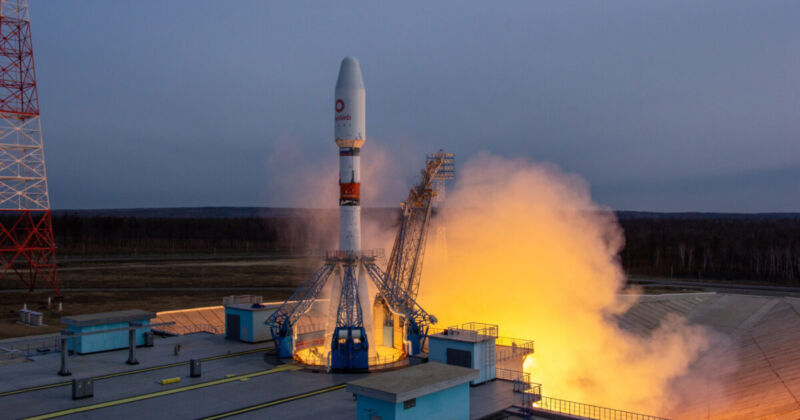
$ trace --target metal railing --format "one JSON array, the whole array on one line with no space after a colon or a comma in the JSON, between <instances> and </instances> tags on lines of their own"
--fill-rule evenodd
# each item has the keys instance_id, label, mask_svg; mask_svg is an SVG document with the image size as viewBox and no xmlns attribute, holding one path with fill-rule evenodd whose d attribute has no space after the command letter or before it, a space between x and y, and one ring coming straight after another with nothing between
<instances>
[{"instance_id":1,"label":"metal railing","mask_svg":"<svg viewBox=\"0 0 800 420\"><path fill-rule=\"evenodd\" d=\"M589 419L604 420L669 420L665 418L609 408L560 399L551 397L542 396L539 402L532 405L523 405L523 407L531 408L533 412L540 411L576 416Z\"/></svg>"},{"instance_id":2,"label":"metal railing","mask_svg":"<svg viewBox=\"0 0 800 420\"><path fill-rule=\"evenodd\" d=\"M298 339L295 343L295 351L300 350L311 347L317 347L322 346L326 343L325 337L314 338L301 340Z\"/></svg>"},{"instance_id":3,"label":"metal railing","mask_svg":"<svg viewBox=\"0 0 800 420\"><path fill-rule=\"evenodd\" d=\"M393 355L376 355L368 358L368 365L371 370L376 368L384 369L406 365L409 361L401 354ZM325 367L330 366L330 351L320 352L317 346L306 346L311 348L308 352L304 353L302 357L295 355L295 360L310 366L321 366Z\"/></svg>"},{"instance_id":4,"label":"metal railing","mask_svg":"<svg viewBox=\"0 0 800 420\"><path fill-rule=\"evenodd\" d=\"M456 325L445 328L429 327L428 332L428 336L439 334L443 335L464 337L466 339L476 340L480 337L485 337L498 338L498 325L486 324L472 322L464 324L460 326Z\"/></svg>"},{"instance_id":5,"label":"metal railing","mask_svg":"<svg viewBox=\"0 0 800 420\"><path fill-rule=\"evenodd\" d=\"M306 324L296 324L293 328L295 334L300 335L314 333L320 333L324 334L327 331L325 323L310 323Z\"/></svg>"},{"instance_id":6,"label":"metal railing","mask_svg":"<svg viewBox=\"0 0 800 420\"><path fill-rule=\"evenodd\" d=\"M496 378L499 380L503 380L513 382L513 392L521 394L521 406L530 408L542 399L541 384L532 382L529 373L525 372L497 368L496 371Z\"/></svg>"},{"instance_id":7,"label":"metal railing","mask_svg":"<svg viewBox=\"0 0 800 420\"><path fill-rule=\"evenodd\" d=\"M238 304L250 304L259 303L259 304L263 302L263 297L256 295L232 295L230 296L223 296L223 306L227 305Z\"/></svg>"},{"instance_id":8,"label":"metal railing","mask_svg":"<svg viewBox=\"0 0 800 420\"><path fill-rule=\"evenodd\" d=\"M460 329L463 330L473 331L479 335L495 337L498 337L499 326L495 324L490 324L474 322L470 322L461 325ZM452 328L457 328L455 327L449 327Z\"/></svg>"},{"instance_id":9,"label":"metal railing","mask_svg":"<svg viewBox=\"0 0 800 420\"><path fill-rule=\"evenodd\" d=\"M524 381L530 383L530 374L526 372L512 370L508 369L496 368L496 378L500 380L511 381Z\"/></svg>"},{"instance_id":10,"label":"metal railing","mask_svg":"<svg viewBox=\"0 0 800 420\"><path fill-rule=\"evenodd\" d=\"M497 348L496 357L496 362L500 362L518 357L523 357L526 355L534 353L534 340L521 339L508 337L497 337L495 343Z\"/></svg>"},{"instance_id":11,"label":"metal railing","mask_svg":"<svg viewBox=\"0 0 800 420\"><path fill-rule=\"evenodd\" d=\"M337 260L350 259L381 259L385 258L385 252L383 248L378 248L374 249L367 249L356 251L332 250L314 250L310 252L312 256L321 258Z\"/></svg>"}]
</instances>

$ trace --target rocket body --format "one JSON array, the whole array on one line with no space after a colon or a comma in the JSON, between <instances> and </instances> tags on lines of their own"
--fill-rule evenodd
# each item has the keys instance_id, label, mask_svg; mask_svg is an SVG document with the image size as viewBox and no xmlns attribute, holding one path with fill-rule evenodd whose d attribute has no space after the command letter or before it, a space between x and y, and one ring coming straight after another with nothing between
<instances>
[{"instance_id":1,"label":"rocket body","mask_svg":"<svg viewBox=\"0 0 800 420\"><path fill-rule=\"evenodd\" d=\"M340 192L339 249L343 251L361 251L360 216L361 210L360 203L360 150L365 140L365 90L359 64L355 58L347 57L342 60L335 91L335 141L339 149L339 180Z\"/></svg>"}]
</instances>

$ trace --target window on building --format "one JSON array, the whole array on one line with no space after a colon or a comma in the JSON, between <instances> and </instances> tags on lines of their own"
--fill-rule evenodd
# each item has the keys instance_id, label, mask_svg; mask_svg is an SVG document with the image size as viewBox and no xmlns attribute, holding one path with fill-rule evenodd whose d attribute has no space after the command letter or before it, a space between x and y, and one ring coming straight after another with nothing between
<instances>
[{"instance_id":1,"label":"window on building","mask_svg":"<svg viewBox=\"0 0 800 420\"><path fill-rule=\"evenodd\" d=\"M409 409L415 407L416 403L416 399L415 398L403 402L403 408L405 409Z\"/></svg>"},{"instance_id":2,"label":"window on building","mask_svg":"<svg viewBox=\"0 0 800 420\"><path fill-rule=\"evenodd\" d=\"M446 349L446 364L472 368L472 352L470 351L450 348Z\"/></svg>"}]
</instances>

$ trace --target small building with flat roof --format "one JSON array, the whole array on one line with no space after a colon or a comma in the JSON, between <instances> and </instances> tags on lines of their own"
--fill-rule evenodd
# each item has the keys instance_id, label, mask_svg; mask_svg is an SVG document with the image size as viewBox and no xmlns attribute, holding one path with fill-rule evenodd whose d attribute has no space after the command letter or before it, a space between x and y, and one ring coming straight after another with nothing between
<instances>
[{"instance_id":1,"label":"small building with flat roof","mask_svg":"<svg viewBox=\"0 0 800 420\"><path fill-rule=\"evenodd\" d=\"M76 334L108 330L116 330L108 332L75 337L69 340L69 349L79 354L86 354L129 347L129 332L125 330L117 330L135 324L148 325L151 319L157 317L154 312L135 309L102 313L78 315L62 317L61 322L67 326L67 330ZM136 329L135 337L137 346L145 345L145 335L152 330L148 327Z\"/></svg>"},{"instance_id":2,"label":"small building with flat roof","mask_svg":"<svg viewBox=\"0 0 800 420\"><path fill-rule=\"evenodd\" d=\"M460 327L449 327L440 333L428 335L429 361L475 369L480 372L479 377L472 381L473 386L496 378L496 342L498 329L497 325L477 323L464 324Z\"/></svg>"},{"instance_id":3,"label":"small building with flat roof","mask_svg":"<svg viewBox=\"0 0 800 420\"><path fill-rule=\"evenodd\" d=\"M235 303L225 305L225 332L226 338L237 340L250 343L257 343L273 339L270 329L265 323L266 319L280 307L280 304L264 304L256 302L254 303Z\"/></svg>"},{"instance_id":4,"label":"small building with flat roof","mask_svg":"<svg viewBox=\"0 0 800 420\"><path fill-rule=\"evenodd\" d=\"M348 383L346 389L357 396L357 420L368 420L435 419L439 418L456 419L469 419L470 395L469 382L478 378L479 372L473 369L438 363L425 363L403 369L380 374L375 374Z\"/></svg>"}]
</instances>

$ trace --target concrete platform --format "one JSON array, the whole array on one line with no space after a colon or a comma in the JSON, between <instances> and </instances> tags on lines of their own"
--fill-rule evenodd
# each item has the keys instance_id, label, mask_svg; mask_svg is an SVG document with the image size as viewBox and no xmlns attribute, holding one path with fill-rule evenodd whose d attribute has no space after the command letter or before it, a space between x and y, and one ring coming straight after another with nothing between
<instances>
[{"instance_id":1,"label":"concrete platform","mask_svg":"<svg viewBox=\"0 0 800 420\"><path fill-rule=\"evenodd\" d=\"M0 394L17 389L51 384L70 380L74 377L93 377L151 368L167 364L186 363L191 359L212 356L222 356L232 353L266 348L266 345L256 346L225 340L220 336L203 333L166 338L157 337L153 347L137 347L136 352L140 365L131 366L124 363L127 359L127 350L119 350L86 355L69 355L69 366L73 377L62 377L57 375L60 364L60 353L50 353L32 357L25 362L0 367ZM181 349L178 356L174 355L174 346L179 344ZM263 351L259 357L263 360Z\"/></svg>"},{"instance_id":2,"label":"concrete platform","mask_svg":"<svg viewBox=\"0 0 800 420\"><path fill-rule=\"evenodd\" d=\"M236 418L329 419L353 419L356 412L356 404L351 393L345 391L343 384L371 374L330 374L308 371L293 365L275 365L264 360L265 348L272 345L256 345L225 339L220 335L200 333L157 339L153 348L137 348L138 366L126 366L127 351L123 350L69 357L72 377L57 376L60 355L56 353L32 357L30 361L0 367L0 404L3 418L24 418L37 416L65 418L97 419L146 417L150 420L185 418L203 418L223 414L236 414ZM472 418L477 418L500 411L510 405L514 395L509 382L495 381L470 389ZM94 398L72 401L70 381L73 377L95 377ZM190 379L188 359L207 358L202 363L203 377ZM180 377L180 382L161 386L160 379ZM175 344L182 346L179 355L174 355Z\"/></svg>"},{"instance_id":3,"label":"concrete platform","mask_svg":"<svg viewBox=\"0 0 800 420\"><path fill-rule=\"evenodd\" d=\"M16 418L52 414L67 418L95 419L145 417L149 420L204 417L235 414L237 418L326 419L353 419L357 405L343 384L371 374L330 374L310 372L291 365L275 365L264 359L264 351L271 343L251 344L228 340L219 335L200 333L157 339L153 348L137 348L138 366L126 366L127 350L69 357L73 377L95 377L95 397L73 402L69 382L72 377L58 377L59 353L32 356L29 361L0 366L0 418ZM800 419L800 298L703 293L645 296L618 320L622 327L637 334L650 334L671 312L685 316L691 324L708 326L717 332L711 346L691 368L702 376L716 375L721 386L698 390L689 383L677 382L674 389L684 397L672 418L751 419ZM520 402L510 382L496 380L470 388L470 418L481 418ZM189 378L188 361L192 358L204 358L201 378ZM176 384L160 385L159 380L178 376L182 380ZM173 348L180 343L181 351L176 357Z\"/></svg>"}]
</instances>

